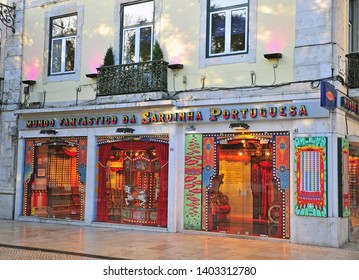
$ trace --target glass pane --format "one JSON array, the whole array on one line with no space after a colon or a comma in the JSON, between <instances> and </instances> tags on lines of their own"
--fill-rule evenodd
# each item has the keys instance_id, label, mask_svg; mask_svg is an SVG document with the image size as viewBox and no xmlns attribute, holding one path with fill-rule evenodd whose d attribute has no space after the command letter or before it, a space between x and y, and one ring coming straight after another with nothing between
<instances>
[{"instance_id":1,"label":"glass pane","mask_svg":"<svg viewBox=\"0 0 359 280\"><path fill-rule=\"evenodd\" d=\"M225 22L226 18L224 12L220 12L222 13L216 13L212 14L211 31L211 52L212 54L223 53L225 50Z\"/></svg>"},{"instance_id":2,"label":"glass pane","mask_svg":"<svg viewBox=\"0 0 359 280\"><path fill-rule=\"evenodd\" d=\"M151 27L147 27L145 28L141 28L140 33L140 62L148 61L151 60L151 55L152 35L152 29Z\"/></svg>"},{"instance_id":3,"label":"glass pane","mask_svg":"<svg viewBox=\"0 0 359 280\"><path fill-rule=\"evenodd\" d=\"M53 73L57 73L61 72L61 61L62 45L62 41L61 39L59 40L53 40L52 43L52 57L51 72Z\"/></svg>"},{"instance_id":4,"label":"glass pane","mask_svg":"<svg viewBox=\"0 0 359 280\"><path fill-rule=\"evenodd\" d=\"M65 71L74 71L75 55L75 44L76 40L73 36L72 38L68 38L66 41L66 54L65 67Z\"/></svg>"},{"instance_id":5,"label":"glass pane","mask_svg":"<svg viewBox=\"0 0 359 280\"><path fill-rule=\"evenodd\" d=\"M238 5L243 4L247 4L248 2L248 0L211 0L210 3L210 7L213 8L220 8L225 7Z\"/></svg>"},{"instance_id":6,"label":"glass pane","mask_svg":"<svg viewBox=\"0 0 359 280\"><path fill-rule=\"evenodd\" d=\"M129 30L126 30L124 33L124 48L123 46L124 52L123 63L134 63L135 61L135 30L133 29Z\"/></svg>"},{"instance_id":7,"label":"glass pane","mask_svg":"<svg viewBox=\"0 0 359 280\"><path fill-rule=\"evenodd\" d=\"M232 11L231 16L231 52L240 51L241 51L245 50L246 44L245 40L246 36L245 37L246 31L246 25L247 9L238 9L240 10L236 10Z\"/></svg>"},{"instance_id":8,"label":"glass pane","mask_svg":"<svg viewBox=\"0 0 359 280\"><path fill-rule=\"evenodd\" d=\"M77 15L73 15L73 16L58 18L52 20L52 37L60 37L71 35L76 35L77 31Z\"/></svg>"},{"instance_id":9,"label":"glass pane","mask_svg":"<svg viewBox=\"0 0 359 280\"><path fill-rule=\"evenodd\" d=\"M128 26L144 24L152 23L153 21L153 17L154 5L153 1L149 1L151 2L147 2L133 5L129 5L124 7L124 26Z\"/></svg>"}]
</instances>

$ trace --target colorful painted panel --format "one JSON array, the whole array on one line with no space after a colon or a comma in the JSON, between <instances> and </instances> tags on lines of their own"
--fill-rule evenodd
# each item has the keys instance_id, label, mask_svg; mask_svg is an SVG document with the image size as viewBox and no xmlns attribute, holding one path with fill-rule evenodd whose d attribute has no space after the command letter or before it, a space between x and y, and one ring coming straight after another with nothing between
<instances>
[{"instance_id":1,"label":"colorful painted panel","mask_svg":"<svg viewBox=\"0 0 359 280\"><path fill-rule=\"evenodd\" d=\"M282 216L280 228L282 231L283 238L289 238L290 234L290 225L289 221L290 213L289 191L290 179L290 137L287 133L286 135L275 135L275 155L274 159L275 167L275 177L280 190L282 195L281 208L282 213L281 214Z\"/></svg>"},{"instance_id":2,"label":"colorful painted panel","mask_svg":"<svg viewBox=\"0 0 359 280\"><path fill-rule=\"evenodd\" d=\"M215 136L211 135L204 135L203 138L203 176L202 185L206 188L203 188L202 193L202 201L205 205L206 211L202 211L202 229L207 230L213 229L208 225L212 225L212 216L207 214L209 213L210 201L211 199L209 193L212 186L212 179L216 171L216 149Z\"/></svg>"},{"instance_id":3,"label":"colorful painted panel","mask_svg":"<svg viewBox=\"0 0 359 280\"><path fill-rule=\"evenodd\" d=\"M295 210L295 214L302 216L308 216L327 217L327 137L304 137L304 138L295 138L295 195L296 199Z\"/></svg>"},{"instance_id":4,"label":"colorful painted panel","mask_svg":"<svg viewBox=\"0 0 359 280\"><path fill-rule=\"evenodd\" d=\"M24 190L23 209L23 215L26 216L26 215L30 215L31 211L31 197L28 196L29 188L31 188L30 181L33 175L34 171L34 163L35 141L31 140L26 140L25 145L25 153L24 174L24 181L23 186Z\"/></svg>"},{"instance_id":5,"label":"colorful painted panel","mask_svg":"<svg viewBox=\"0 0 359 280\"><path fill-rule=\"evenodd\" d=\"M339 217L350 217L350 198L349 191L350 193L349 180L349 143L348 139L338 138L338 185L339 191L338 189L339 200L338 198L339 206Z\"/></svg>"},{"instance_id":6,"label":"colorful painted panel","mask_svg":"<svg viewBox=\"0 0 359 280\"><path fill-rule=\"evenodd\" d=\"M79 142L78 151L79 149L78 156L78 170L80 177L80 181L82 184L86 184L86 169L87 151L87 140L83 139L82 138Z\"/></svg>"},{"instance_id":7,"label":"colorful painted panel","mask_svg":"<svg viewBox=\"0 0 359 280\"><path fill-rule=\"evenodd\" d=\"M185 157L185 169L184 196L185 200L184 211L184 228L192 230L201 230L202 189L202 135L198 134L190 134L186 136Z\"/></svg>"},{"instance_id":8,"label":"colorful painted panel","mask_svg":"<svg viewBox=\"0 0 359 280\"><path fill-rule=\"evenodd\" d=\"M289 151L290 153L289 147L290 147L289 143L289 139L290 139L288 135L284 136L276 136L275 160L276 172L276 177L279 182L281 190L282 189L289 189Z\"/></svg>"}]
</instances>

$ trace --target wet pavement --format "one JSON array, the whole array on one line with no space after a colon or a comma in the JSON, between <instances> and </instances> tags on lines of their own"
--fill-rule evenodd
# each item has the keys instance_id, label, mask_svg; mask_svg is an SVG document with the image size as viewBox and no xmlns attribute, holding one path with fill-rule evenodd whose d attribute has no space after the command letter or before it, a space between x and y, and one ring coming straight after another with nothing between
<instances>
[{"instance_id":1,"label":"wet pavement","mask_svg":"<svg viewBox=\"0 0 359 280\"><path fill-rule=\"evenodd\" d=\"M264 238L231 237L218 234L174 233L122 229L117 227L102 227L45 223L0 220L0 260L92 260L96 259L125 260L359 260L359 228L355 227L352 233L352 241L339 248L333 248L293 244L289 241Z\"/></svg>"}]
</instances>

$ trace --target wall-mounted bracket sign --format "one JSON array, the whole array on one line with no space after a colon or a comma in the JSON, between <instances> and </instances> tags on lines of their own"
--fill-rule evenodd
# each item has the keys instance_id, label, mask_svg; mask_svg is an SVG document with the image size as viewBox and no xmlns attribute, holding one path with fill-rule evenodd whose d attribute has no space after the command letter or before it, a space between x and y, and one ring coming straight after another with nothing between
<instances>
[{"instance_id":1,"label":"wall-mounted bracket sign","mask_svg":"<svg viewBox=\"0 0 359 280\"><path fill-rule=\"evenodd\" d=\"M13 33L15 33L15 29L14 25L15 19L15 12L16 6L14 2L13 5L14 6L10 6L0 3L0 19L3 24L8 27L12 29Z\"/></svg>"},{"instance_id":2,"label":"wall-mounted bracket sign","mask_svg":"<svg viewBox=\"0 0 359 280\"><path fill-rule=\"evenodd\" d=\"M320 102L321 107L328 109L335 109L337 106L337 92L334 86L335 85L333 85L326 81L321 81L320 85L321 95L321 104Z\"/></svg>"}]
</instances>

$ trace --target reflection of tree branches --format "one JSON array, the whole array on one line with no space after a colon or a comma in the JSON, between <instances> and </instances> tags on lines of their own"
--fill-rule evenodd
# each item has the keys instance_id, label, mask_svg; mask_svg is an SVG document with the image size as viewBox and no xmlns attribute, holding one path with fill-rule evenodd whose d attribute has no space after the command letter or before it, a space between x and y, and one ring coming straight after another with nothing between
<instances>
[{"instance_id":1,"label":"reflection of tree branches","mask_svg":"<svg viewBox=\"0 0 359 280\"><path fill-rule=\"evenodd\" d=\"M52 36L54 37L70 35L75 35L77 32L77 15L73 15L73 16L58 18L52 20Z\"/></svg>"}]
</instances>

